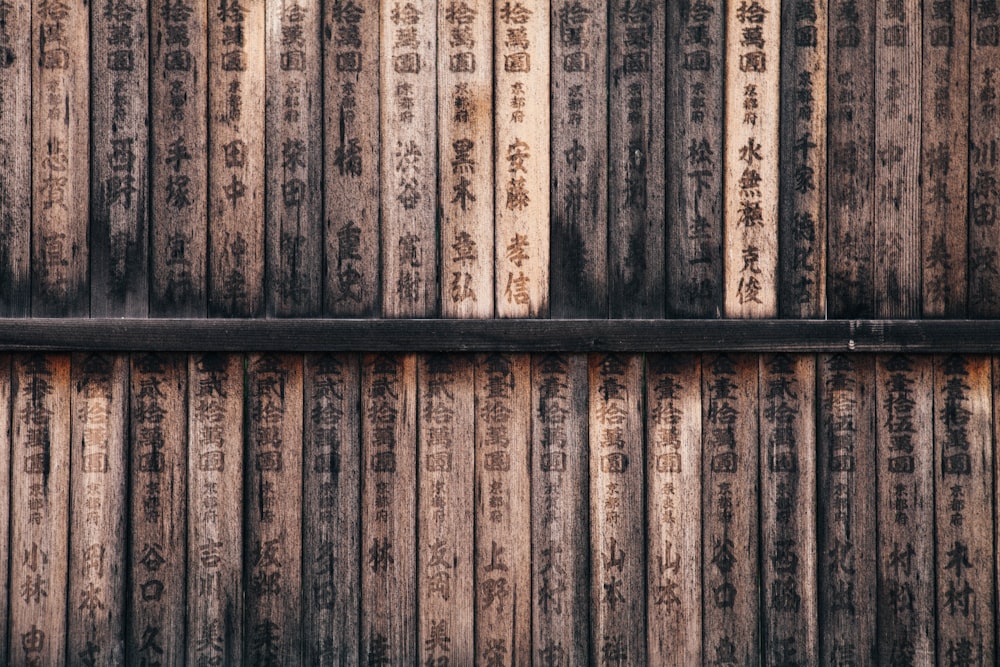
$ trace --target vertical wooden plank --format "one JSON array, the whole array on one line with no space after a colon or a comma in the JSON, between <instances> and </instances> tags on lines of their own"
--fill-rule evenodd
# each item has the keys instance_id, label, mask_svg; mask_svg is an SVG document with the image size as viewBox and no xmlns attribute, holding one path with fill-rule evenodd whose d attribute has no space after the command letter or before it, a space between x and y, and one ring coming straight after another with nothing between
<instances>
[{"instance_id":1,"label":"vertical wooden plank","mask_svg":"<svg viewBox=\"0 0 1000 667\"><path fill-rule=\"evenodd\" d=\"M495 355L477 356L475 374L476 407L475 458L475 656L480 663L501 666L531 664L531 567L530 518L531 486L529 474L531 434L530 409L531 394L530 360L527 355Z\"/></svg>"},{"instance_id":2,"label":"vertical wooden plank","mask_svg":"<svg viewBox=\"0 0 1000 667\"><path fill-rule=\"evenodd\" d=\"M417 516L419 540L417 554L418 600L418 645L421 664L474 664L473 614L474 600L473 571L473 525L474 451L468 444L468 435L474 433L474 367L470 358L456 355L421 355L418 359L417 373L419 397L418 464L419 503Z\"/></svg>"},{"instance_id":3,"label":"vertical wooden plank","mask_svg":"<svg viewBox=\"0 0 1000 667\"><path fill-rule=\"evenodd\" d=\"M304 402L305 430L304 449L303 528L304 664L321 666L359 664L361 547L360 506L361 455L360 448L360 371L357 355L307 355L305 359Z\"/></svg>"},{"instance_id":4,"label":"vertical wooden plank","mask_svg":"<svg viewBox=\"0 0 1000 667\"><path fill-rule=\"evenodd\" d=\"M875 3L850 0L830 0L829 12L828 145L827 177L828 187L828 312L831 317L871 317L875 315L873 278L874 244L874 57Z\"/></svg>"},{"instance_id":5,"label":"vertical wooden plank","mask_svg":"<svg viewBox=\"0 0 1000 667\"><path fill-rule=\"evenodd\" d=\"M361 557L362 563L361 590L361 665L416 664L420 655L417 644L416 521L416 442L417 395L416 360L415 355L365 355L362 360L361 396L362 400L362 467L361 507L362 527Z\"/></svg>"},{"instance_id":6,"label":"vertical wooden plank","mask_svg":"<svg viewBox=\"0 0 1000 667\"><path fill-rule=\"evenodd\" d=\"M265 3L221 0L217 5L209 6L208 37L209 188L208 263L209 288L208 307L210 315L224 317L251 317L260 315L263 310L265 191L264 177L265 79Z\"/></svg>"},{"instance_id":7,"label":"vertical wooden plank","mask_svg":"<svg viewBox=\"0 0 1000 667\"><path fill-rule=\"evenodd\" d=\"M724 211L725 265L725 312L727 317L773 317L777 315L776 271L778 262L778 210L779 160L780 0L727 3L726 46L726 91L725 142L725 207Z\"/></svg>"},{"instance_id":8,"label":"vertical wooden plank","mask_svg":"<svg viewBox=\"0 0 1000 667\"><path fill-rule=\"evenodd\" d=\"M302 491L302 447L303 373L301 356L266 353L249 356L248 363L245 419L247 437L244 497L244 579L245 584L244 655L251 664L293 664L301 659L302 631L301 621Z\"/></svg>"},{"instance_id":9,"label":"vertical wooden plank","mask_svg":"<svg viewBox=\"0 0 1000 667\"><path fill-rule=\"evenodd\" d=\"M91 156L90 170L92 203L90 232L91 315L95 317L145 317L148 312L149 295L148 236L148 200L149 56L148 33L150 2L146 0L111 0L90 3L91 57Z\"/></svg>"},{"instance_id":10,"label":"vertical wooden plank","mask_svg":"<svg viewBox=\"0 0 1000 667\"><path fill-rule=\"evenodd\" d=\"M437 2L433 0L415 0L408 2L380 0L380 106L382 159L381 164L381 225L382 309L384 317L426 317L435 315L437 311L436 159L436 32Z\"/></svg>"},{"instance_id":11,"label":"vertical wooden plank","mask_svg":"<svg viewBox=\"0 0 1000 667\"><path fill-rule=\"evenodd\" d=\"M73 354L71 362L71 457L69 574L67 654L70 662L120 664L125 660L125 543L127 462L125 421L128 408L128 358L124 355L81 354Z\"/></svg>"},{"instance_id":12,"label":"vertical wooden plank","mask_svg":"<svg viewBox=\"0 0 1000 667\"><path fill-rule=\"evenodd\" d=\"M1000 60L1000 8L995 2L983 0L973 3L970 31L969 107L968 204L969 225L968 266L969 274L968 313L974 317L997 317L1000 313L1000 236L995 232L1000 214L1000 189L996 186L1000 180L1000 130L998 108L996 63Z\"/></svg>"},{"instance_id":13,"label":"vertical wooden plank","mask_svg":"<svg viewBox=\"0 0 1000 667\"><path fill-rule=\"evenodd\" d=\"M588 534L589 488L589 461L586 448L578 445L588 440L588 373L586 356L552 354L532 356L532 468L531 511L532 515L531 556L533 593L532 660L541 665L583 665L589 660L589 560L590 548Z\"/></svg>"},{"instance_id":14,"label":"vertical wooden plank","mask_svg":"<svg viewBox=\"0 0 1000 667\"><path fill-rule=\"evenodd\" d=\"M549 312L549 182L550 178L549 89L549 0L506 0L494 3L495 159L495 295L497 317L546 317Z\"/></svg>"},{"instance_id":15,"label":"vertical wooden plank","mask_svg":"<svg viewBox=\"0 0 1000 667\"><path fill-rule=\"evenodd\" d=\"M887 318L918 317L921 311L920 185L920 133L922 110L919 92L921 83L921 8L919 0L879 2L876 12L875 78L875 253L874 258L875 316Z\"/></svg>"},{"instance_id":16,"label":"vertical wooden plank","mask_svg":"<svg viewBox=\"0 0 1000 667\"><path fill-rule=\"evenodd\" d=\"M876 577L875 490L874 359L869 356L836 354L819 356L818 389L819 396L817 509L818 517L820 659L822 664L854 664L859 666L875 664Z\"/></svg>"},{"instance_id":17,"label":"vertical wooden plank","mask_svg":"<svg viewBox=\"0 0 1000 667\"><path fill-rule=\"evenodd\" d=\"M34 0L32 22L32 315L38 317L85 316L89 314L89 289L87 236L89 215L89 53L88 42L89 13L87 4Z\"/></svg>"},{"instance_id":18,"label":"vertical wooden plank","mask_svg":"<svg viewBox=\"0 0 1000 667\"><path fill-rule=\"evenodd\" d=\"M150 353L133 356L131 360L130 451L130 514L128 574L128 631L126 648L127 662L135 664L159 663L165 667L179 667L184 664L186 602L185 598L187 490L187 357L183 355L162 355Z\"/></svg>"},{"instance_id":19,"label":"vertical wooden plank","mask_svg":"<svg viewBox=\"0 0 1000 667\"><path fill-rule=\"evenodd\" d=\"M723 173L725 11L721 0L702 0L695 3L667 2L667 99L672 101L666 105L667 150L667 313L678 317L719 317L723 309L722 215Z\"/></svg>"},{"instance_id":20,"label":"vertical wooden plank","mask_svg":"<svg viewBox=\"0 0 1000 667\"><path fill-rule=\"evenodd\" d=\"M30 244L32 191L31 187L32 167L32 103L31 98L32 54L31 0L2 0L0 4L0 71L0 176L0 286L0 313L9 317L27 316L30 312Z\"/></svg>"},{"instance_id":21,"label":"vertical wooden plank","mask_svg":"<svg viewBox=\"0 0 1000 667\"><path fill-rule=\"evenodd\" d=\"M186 664L241 664L243 644L243 612L242 549L244 360L241 355L211 354L193 354L188 360L189 452L188 456L187 627Z\"/></svg>"},{"instance_id":22,"label":"vertical wooden plank","mask_svg":"<svg viewBox=\"0 0 1000 667\"><path fill-rule=\"evenodd\" d=\"M62 664L66 663L69 505L70 432L70 359L68 355L15 356L12 375L12 468L11 503L10 622L8 635L11 639L10 655L15 664Z\"/></svg>"},{"instance_id":23,"label":"vertical wooden plank","mask_svg":"<svg viewBox=\"0 0 1000 667\"><path fill-rule=\"evenodd\" d=\"M824 318L826 314L827 111L828 0L818 0L802 3L784 0L782 4L781 65L782 97L781 101L779 254L781 279L778 286L779 312L782 317Z\"/></svg>"},{"instance_id":24,"label":"vertical wooden plank","mask_svg":"<svg viewBox=\"0 0 1000 667\"><path fill-rule=\"evenodd\" d=\"M922 313L924 317L964 317L966 313L968 272L967 245L969 239L967 190L969 166L967 151L969 139L969 49L970 3L966 0L945 3L923 0L921 99L921 159L920 195L921 255L923 276Z\"/></svg>"},{"instance_id":25,"label":"vertical wooden plank","mask_svg":"<svg viewBox=\"0 0 1000 667\"><path fill-rule=\"evenodd\" d=\"M607 80L607 0L557 0L551 3L551 106L550 131L551 155L550 222L551 228L550 289L551 315L558 318L589 317L598 319L608 314L607 236L607 99L603 96L590 94L593 85Z\"/></svg>"},{"instance_id":26,"label":"vertical wooden plank","mask_svg":"<svg viewBox=\"0 0 1000 667\"><path fill-rule=\"evenodd\" d=\"M11 466L12 444L11 417L12 413L11 372L11 356L0 354L0 485L6 491L0 492L0 559L6 576L0 576L0 663L6 664L10 661L11 651L7 631L10 615L10 566L13 561L10 541L11 535Z\"/></svg>"},{"instance_id":27,"label":"vertical wooden plank","mask_svg":"<svg viewBox=\"0 0 1000 667\"><path fill-rule=\"evenodd\" d=\"M202 317L206 314L207 288L208 116L208 60L207 23L209 11L207 0L165 0L151 4L150 15L150 202L150 315L169 317Z\"/></svg>"},{"instance_id":28,"label":"vertical wooden plank","mask_svg":"<svg viewBox=\"0 0 1000 667\"><path fill-rule=\"evenodd\" d=\"M702 545L703 659L721 664L747 664L758 659L760 644L758 621L758 519L757 504L746 499L757 499L758 475L757 356L733 355L704 355L702 362L703 412L702 479L703 535Z\"/></svg>"},{"instance_id":29,"label":"vertical wooden plank","mask_svg":"<svg viewBox=\"0 0 1000 667\"><path fill-rule=\"evenodd\" d=\"M701 359L696 355L652 355L647 358L645 385L646 399L647 483L646 496L647 518L647 648L649 664L680 666L702 663L702 571L701 548L702 522L701 502L702 400Z\"/></svg>"},{"instance_id":30,"label":"vertical wooden plank","mask_svg":"<svg viewBox=\"0 0 1000 667\"><path fill-rule=\"evenodd\" d=\"M664 208L665 171L664 104L659 97L665 76L665 25L666 3L649 0L610 0L608 105L609 123L609 219L608 244L610 317L660 318L664 315L665 249Z\"/></svg>"},{"instance_id":31,"label":"vertical wooden plank","mask_svg":"<svg viewBox=\"0 0 1000 667\"><path fill-rule=\"evenodd\" d=\"M296 0L267 3L266 28L266 109L265 113L266 219L265 285L268 316L320 316L322 305L322 260L323 242L321 173L323 162L320 11L318 3L302 3Z\"/></svg>"},{"instance_id":32,"label":"vertical wooden plank","mask_svg":"<svg viewBox=\"0 0 1000 667\"><path fill-rule=\"evenodd\" d=\"M763 629L762 654L766 665L819 664L819 639L816 580L816 465L815 410L816 362L814 355L761 355L759 384L761 523L761 542Z\"/></svg>"},{"instance_id":33,"label":"vertical wooden plank","mask_svg":"<svg viewBox=\"0 0 1000 667\"><path fill-rule=\"evenodd\" d=\"M933 371L930 357L913 357L901 355L878 355L876 362L878 549L878 578L880 589L877 615L879 662L887 665L931 659L935 651L934 544Z\"/></svg>"},{"instance_id":34,"label":"vertical wooden plank","mask_svg":"<svg viewBox=\"0 0 1000 667\"><path fill-rule=\"evenodd\" d=\"M993 397L989 356L967 357L956 355L934 356L934 422L935 483L937 624L938 664L986 664L994 659L995 588L994 582L993 463L991 430Z\"/></svg>"},{"instance_id":35,"label":"vertical wooden plank","mask_svg":"<svg viewBox=\"0 0 1000 667\"><path fill-rule=\"evenodd\" d=\"M377 313L380 294L379 225L380 168L379 117L379 4L351 0L323 3L324 15L323 85L324 89L324 158L323 171L325 200L324 217L324 311L326 315L369 316Z\"/></svg>"},{"instance_id":36,"label":"vertical wooden plank","mask_svg":"<svg viewBox=\"0 0 1000 667\"><path fill-rule=\"evenodd\" d=\"M493 316L493 234L492 73L492 12L482 3L449 0L439 2L437 10L438 39L438 152L441 278L441 313L444 318L489 318Z\"/></svg>"},{"instance_id":37,"label":"vertical wooden plank","mask_svg":"<svg viewBox=\"0 0 1000 667\"><path fill-rule=\"evenodd\" d=\"M589 380L591 507L591 634L592 650L604 664L646 664L645 551L642 547L644 530L643 501L644 480L642 415L643 411L642 356L594 355L589 356Z\"/></svg>"}]
</instances>

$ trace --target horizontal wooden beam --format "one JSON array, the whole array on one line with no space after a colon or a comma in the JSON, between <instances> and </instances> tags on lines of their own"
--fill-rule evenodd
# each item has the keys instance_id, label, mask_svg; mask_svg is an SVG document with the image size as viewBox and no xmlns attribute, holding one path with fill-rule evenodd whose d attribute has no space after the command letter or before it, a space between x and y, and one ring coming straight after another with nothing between
<instances>
[{"instance_id":1,"label":"horizontal wooden beam","mask_svg":"<svg viewBox=\"0 0 1000 667\"><path fill-rule=\"evenodd\" d=\"M562 351L569 352L606 351L652 352L656 351L921 352L1000 352L1000 320L531 320L277 319L0 319L0 351L128 351L149 350L172 351L457 351Z\"/></svg>"}]
</instances>

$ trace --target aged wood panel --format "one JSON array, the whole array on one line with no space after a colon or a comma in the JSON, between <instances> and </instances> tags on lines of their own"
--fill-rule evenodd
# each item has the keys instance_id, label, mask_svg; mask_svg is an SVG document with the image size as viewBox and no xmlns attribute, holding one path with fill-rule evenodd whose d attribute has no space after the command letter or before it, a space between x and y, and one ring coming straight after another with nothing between
<instances>
[{"instance_id":1,"label":"aged wood panel","mask_svg":"<svg viewBox=\"0 0 1000 667\"><path fill-rule=\"evenodd\" d=\"M186 663L240 664L243 658L244 614L243 545L243 417L244 359L242 355L194 354L188 360L188 473Z\"/></svg>"},{"instance_id":2,"label":"aged wood panel","mask_svg":"<svg viewBox=\"0 0 1000 667\"><path fill-rule=\"evenodd\" d=\"M827 134L829 151L827 164L828 200L828 312L831 317L870 317L874 315L874 190L875 84L874 53L875 3L850 0L830 0L828 41L829 59Z\"/></svg>"},{"instance_id":3,"label":"aged wood panel","mask_svg":"<svg viewBox=\"0 0 1000 667\"><path fill-rule=\"evenodd\" d=\"M380 0L380 106L382 159L381 164L381 224L382 313L386 317L430 317L438 313L436 218L437 166L434 158L437 149L436 126L436 2L429 0L402 3L388 0Z\"/></svg>"},{"instance_id":4,"label":"aged wood panel","mask_svg":"<svg viewBox=\"0 0 1000 667\"><path fill-rule=\"evenodd\" d=\"M238 0L221 0L217 6L209 6L208 35L208 103L209 125L208 172L209 181L208 236L208 307L210 315L225 317L260 317L264 309L265 145L265 6L261 1L243 3Z\"/></svg>"},{"instance_id":5,"label":"aged wood panel","mask_svg":"<svg viewBox=\"0 0 1000 667\"><path fill-rule=\"evenodd\" d=\"M672 103L666 104L667 198L666 208L667 266L667 314L677 317L719 317L723 309L723 260L722 256L724 89L725 11L720 0L704 0L695 3L667 2L667 69L666 96Z\"/></svg>"},{"instance_id":6,"label":"aged wood panel","mask_svg":"<svg viewBox=\"0 0 1000 667\"><path fill-rule=\"evenodd\" d=\"M267 6L265 43L266 59L265 161L266 196L265 200L266 238L264 283L267 314L274 316L316 316L322 313L322 269L323 237L321 180L323 164L322 100L320 10L319 3L301 3L297 0L283 0Z\"/></svg>"},{"instance_id":7,"label":"aged wood panel","mask_svg":"<svg viewBox=\"0 0 1000 667\"><path fill-rule=\"evenodd\" d=\"M417 645L416 515L417 395L416 356L412 355L365 355L362 359L361 394L362 399L361 562L361 635L360 660L362 665L416 664L421 654Z\"/></svg>"},{"instance_id":8,"label":"aged wood panel","mask_svg":"<svg viewBox=\"0 0 1000 667\"><path fill-rule=\"evenodd\" d=\"M150 15L150 209L150 314L155 317L203 317L207 314L208 172L208 0L165 0L153 3Z\"/></svg>"},{"instance_id":9,"label":"aged wood panel","mask_svg":"<svg viewBox=\"0 0 1000 667\"><path fill-rule=\"evenodd\" d=\"M745 664L757 659L760 649L758 555L758 504L743 501L758 496L758 360L755 355L704 355L702 362L702 461L702 536L703 660L734 664Z\"/></svg>"},{"instance_id":10,"label":"aged wood panel","mask_svg":"<svg viewBox=\"0 0 1000 667\"><path fill-rule=\"evenodd\" d=\"M607 0L559 0L551 3L550 144L550 212L549 217L551 244L550 267L551 313L553 317L604 317L608 312L607 235L607 98L591 94L594 82L607 81Z\"/></svg>"},{"instance_id":11,"label":"aged wood panel","mask_svg":"<svg viewBox=\"0 0 1000 667\"><path fill-rule=\"evenodd\" d=\"M971 357L950 355L933 357L935 407L934 411L935 511L937 618L937 660L940 665L966 661L972 664L987 664L994 660L995 588L994 584L993 457L991 431L991 359L985 356Z\"/></svg>"},{"instance_id":12,"label":"aged wood panel","mask_svg":"<svg viewBox=\"0 0 1000 667\"><path fill-rule=\"evenodd\" d=\"M165 667L179 667L184 664L186 636L185 564L187 549L187 415L187 355L137 354L131 357L129 426L130 492L128 572L126 658L131 663L159 663Z\"/></svg>"},{"instance_id":13,"label":"aged wood panel","mask_svg":"<svg viewBox=\"0 0 1000 667\"><path fill-rule=\"evenodd\" d=\"M876 357L876 419L878 546L878 652L880 665L917 659L930 660L935 651L934 546L934 509L933 398L933 365L930 358L895 355Z\"/></svg>"},{"instance_id":14,"label":"aged wood panel","mask_svg":"<svg viewBox=\"0 0 1000 667\"><path fill-rule=\"evenodd\" d=\"M6 565L6 570L0 578L0 663L10 663L11 649L7 635L7 630L10 619L10 590L9 571L12 560L11 541L11 468L12 452L11 409L12 404L11 367L11 355L0 355L0 406L4 406L0 411L0 486L7 489L7 493L0 493L0 563Z\"/></svg>"},{"instance_id":15,"label":"aged wood panel","mask_svg":"<svg viewBox=\"0 0 1000 667\"><path fill-rule=\"evenodd\" d=\"M647 357L645 381L646 488L647 656L649 664L682 666L702 663L702 570L701 547L702 525L701 501L702 443L702 369L698 355L651 355Z\"/></svg>"},{"instance_id":16,"label":"aged wood panel","mask_svg":"<svg viewBox=\"0 0 1000 667\"><path fill-rule=\"evenodd\" d=\"M493 186L492 15L485 3L467 3L462 0L438 2L437 24L439 33L438 46L437 117L438 139L438 207L440 211L441 313L443 317L489 318L494 315L493 290Z\"/></svg>"},{"instance_id":17,"label":"aged wood panel","mask_svg":"<svg viewBox=\"0 0 1000 667\"><path fill-rule=\"evenodd\" d=\"M0 311L4 316L23 317L30 315L31 279L30 275L32 202L32 99L31 94L32 59L31 0L6 0L0 4L0 82L0 187L0 286Z\"/></svg>"},{"instance_id":18,"label":"aged wood panel","mask_svg":"<svg viewBox=\"0 0 1000 667\"><path fill-rule=\"evenodd\" d=\"M495 231L495 300L497 317L547 317L549 312L549 214L550 148L549 53L550 21L548 0L505 0L494 4L494 61Z\"/></svg>"},{"instance_id":19,"label":"aged wood panel","mask_svg":"<svg viewBox=\"0 0 1000 667\"><path fill-rule=\"evenodd\" d=\"M779 261L780 268L778 286L779 312L784 317L822 318L826 313L827 158L828 0L817 0L803 3L782 1L781 52L781 95Z\"/></svg>"},{"instance_id":20,"label":"aged wood panel","mask_svg":"<svg viewBox=\"0 0 1000 667\"><path fill-rule=\"evenodd\" d=\"M360 423L361 416L359 363L357 355L306 355L304 363L304 465L302 526L303 534L303 660L306 664L322 666L359 664L361 547L360 542L360 480L361 476Z\"/></svg>"},{"instance_id":21,"label":"aged wood panel","mask_svg":"<svg viewBox=\"0 0 1000 667\"><path fill-rule=\"evenodd\" d=\"M962 0L946 3L923 0L923 9L921 92L921 148L920 205L922 284L922 314L926 317L964 317L966 313L968 272L967 245L969 240L967 190L969 165L966 153L969 148L969 48L970 2Z\"/></svg>"},{"instance_id":22,"label":"aged wood panel","mask_svg":"<svg viewBox=\"0 0 1000 667\"><path fill-rule=\"evenodd\" d=\"M67 656L71 662L83 664L121 664L125 658L126 497L127 469L128 358L124 355L74 354L71 360L71 449L70 522Z\"/></svg>"},{"instance_id":23,"label":"aged wood panel","mask_svg":"<svg viewBox=\"0 0 1000 667\"><path fill-rule=\"evenodd\" d=\"M89 141L89 13L87 4L34 0L32 19L32 304L32 315L38 317L87 316L89 311L88 243L90 146Z\"/></svg>"},{"instance_id":24,"label":"aged wood panel","mask_svg":"<svg viewBox=\"0 0 1000 667\"><path fill-rule=\"evenodd\" d=\"M426 355L418 358L417 367L419 411L418 422L418 488L417 527L418 647L421 664L473 664L475 647L473 630L474 608L473 561L474 557L474 513L473 500L475 451L467 437L474 430L474 365L471 358L457 355Z\"/></svg>"},{"instance_id":25,"label":"aged wood panel","mask_svg":"<svg viewBox=\"0 0 1000 667\"><path fill-rule=\"evenodd\" d=\"M665 178L665 131L664 104L658 99L665 76L665 25L666 3L647 0L609 0L608 154L609 188L608 264L611 317L662 318L665 304L665 232L664 228Z\"/></svg>"},{"instance_id":26,"label":"aged wood panel","mask_svg":"<svg viewBox=\"0 0 1000 667\"><path fill-rule=\"evenodd\" d=\"M10 650L12 662L20 664L62 664L66 663L70 454L70 357L66 355L32 355L15 357L12 372L12 431L11 536L10 553L15 556L10 562L10 622L8 636L12 639Z\"/></svg>"},{"instance_id":27,"label":"aged wood panel","mask_svg":"<svg viewBox=\"0 0 1000 667\"><path fill-rule=\"evenodd\" d=\"M816 586L817 545L816 526L816 449L815 416L816 358L812 355L794 355L761 355L759 384L760 454L761 557L763 637L763 664L781 666L798 660L800 664L819 664L818 596Z\"/></svg>"},{"instance_id":28,"label":"aged wood panel","mask_svg":"<svg viewBox=\"0 0 1000 667\"><path fill-rule=\"evenodd\" d=\"M90 261L91 313L94 317L124 316L141 317L147 316L149 299L148 202L149 55L148 34L150 2L146 0L110 0L90 3L91 62L90 79L92 93L90 126L91 146L90 176L91 214L88 240Z\"/></svg>"},{"instance_id":29,"label":"aged wood panel","mask_svg":"<svg viewBox=\"0 0 1000 667\"><path fill-rule=\"evenodd\" d=\"M820 659L823 664L873 665L876 659L876 533L875 479L876 474L874 389L875 365L871 356L820 355L818 365L817 476L819 623L820 631Z\"/></svg>"},{"instance_id":30,"label":"aged wood panel","mask_svg":"<svg viewBox=\"0 0 1000 667\"><path fill-rule=\"evenodd\" d=\"M588 416L582 408L588 404L588 381L587 358L583 355L550 354L533 356L531 360L532 460L531 516L532 610L532 661L544 665L571 665L587 663L589 646L590 552L588 525L589 497L589 457L583 443L588 441Z\"/></svg>"},{"instance_id":31,"label":"aged wood panel","mask_svg":"<svg viewBox=\"0 0 1000 667\"><path fill-rule=\"evenodd\" d=\"M243 537L245 606L243 655L250 664L293 664L299 660L302 642L302 511L303 362L301 355L268 354L248 357L245 399L246 462L244 468L244 496L243 505L245 528Z\"/></svg>"}]
</instances>

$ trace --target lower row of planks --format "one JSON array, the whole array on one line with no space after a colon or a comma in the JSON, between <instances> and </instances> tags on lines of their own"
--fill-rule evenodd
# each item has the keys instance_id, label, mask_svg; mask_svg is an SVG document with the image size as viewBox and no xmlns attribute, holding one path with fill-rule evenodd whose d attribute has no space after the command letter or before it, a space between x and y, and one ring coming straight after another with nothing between
<instances>
[{"instance_id":1,"label":"lower row of planks","mask_svg":"<svg viewBox=\"0 0 1000 667\"><path fill-rule=\"evenodd\" d=\"M0 494L0 587L0 664L308 665L728 665L992 664L995 655L996 597L994 518L994 397L1000 389L1000 361L985 356L821 355L527 355L54 354L0 356L0 476L11 492Z\"/></svg>"}]
</instances>

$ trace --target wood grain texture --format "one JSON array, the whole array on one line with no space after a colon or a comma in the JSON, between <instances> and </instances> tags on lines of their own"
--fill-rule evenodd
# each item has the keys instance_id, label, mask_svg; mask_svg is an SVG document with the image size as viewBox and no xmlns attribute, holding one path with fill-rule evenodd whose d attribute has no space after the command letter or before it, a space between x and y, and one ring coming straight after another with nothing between
<instances>
[{"instance_id":1,"label":"wood grain texture","mask_svg":"<svg viewBox=\"0 0 1000 667\"><path fill-rule=\"evenodd\" d=\"M323 193L321 186L323 164L321 10L317 3L301 3L297 0L285 0L267 4L265 40L266 55L265 166L265 286L266 312L271 316L317 316L322 314L323 289L323 228L322 215Z\"/></svg>"},{"instance_id":2,"label":"wood grain texture","mask_svg":"<svg viewBox=\"0 0 1000 667\"><path fill-rule=\"evenodd\" d=\"M532 356L531 379L532 440L531 539L532 587L532 660L538 664L585 664L589 658L590 623L589 464L588 449L578 445L588 441L589 415L582 408L588 404L588 372L586 355L549 354Z\"/></svg>"},{"instance_id":3,"label":"wood grain texture","mask_svg":"<svg viewBox=\"0 0 1000 667\"><path fill-rule=\"evenodd\" d=\"M681 665L702 664L702 560L701 547L702 525L701 499L702 449L702 372L700 355L649 355L646 360L645 388L646 488L647 655L650 664Z\"/></svg>"},{"instance_id":4,"label":"wood grain texture","mask_svg":"<svg viewBox=\"0 0 1000 667\"><path fill-rule=\"evenodd\" d=\"M5 406L0 412L0 483L8 492L0 494L0 563L4 563L9 568L12 561L11 542L11 472L12 450L11 411L7 406L12 406L11 361L10 355L0 355L0 405ZM9 576L0 578L0 654L0 662L9 663L12 651L7 634L10 618L10 583Z\"/></svg>"},{"instance_id":5,"label":"wood grain texture","mask_svg":"<svg viewBox=\"0 0 1000 667\"><path fill-rule=\"evenodd\" d=\"M494 47L495 245L495 300L497 317L547 317L549 312L549 281L550 147L549 54L550 20L548 0L505 0L494 3Z\"/></svg>"},{"instance_id":6,"label":"wood grain texture","mask_svg":"<svg viewBox=\"0 0 1000 667\"><path fill-rule=\"evenodd\" d=\"M530 465L531 430L531 367L528 355L494 355L477 355L475 371L476 403L475 456L475 642L476 659L484 664L507 665L529 664L531 660L531 609L532 605L531 556L531 490Z\"/></svg>"},{"instance_id":7,"label":"wood grain texture","mask_svg":"<svg viewBox=\"0 0 1000 667\"><path fill-rule=\"evenodd\" d=\"M151 3L147 0L113 0L90 3L90 81L92 93L90 127L91 152L90 171L91 215L88 237L90 266L91 312L93 316L147 316L149 303L149 179L149 54L148 31Z\"/></svg>"},{"instance_id":8,"label":"wood grain texture","mask_svg":"<svg viewBox=\"0 0 1000 667\"><path fill-rule=\"evenodd\" d=\"M608 258L610 317L663 317L665 300L665 228L664 224L665 182L665 131L664 104L658 100L665 76L665 33L666 3L650 1L609 0L608 152L609 196Z\"/></svg>"},{"instance_id":9,"label":"wood grain texture","mask_svg":"<svg viewBox=\"0 0 1000 667\"><path fill-rule=\"evenodd\" d=\"M256 317L264 313L265 157L265 3L225 0L208 8L208 106L209 128L208 169L209 190L208 227L208 315L220 317Z\"/></svg>"},{"instance_id":10,"label":"wood grain texture","mask_svg":"<svg viewBox=\"0 0 1000 667\"><path fill-rule=\"evenodd\" d=\"M667 98L674 101L666 105L667 197L666 207L667 267L666 312L673 317L720 317L723 310L723 260L722 256L724 92L725 14L723 3L717 0L707 0L699 3L667 2Z\"/></svg>"},{"instance_id":11,"label":"wood grain texture","mask_svg":"<svg viewBox=\"0 0 1000 667\"><path fill-rule=\"evenodd\" d=\"M550 205L550 300L552 317L604 317L608 312L607 235L607 100L604 96L588 94L593 83L607 80L607 0L558 0L551 3L550 26L551 30Z\"/></svg>"},{"instance_id":12,"label":"wood grain texture","mask_svg":"<svg viewBox=\"0 0 1000 667\"><path fill-rule=\"evenodd\" d=\"M89 140L89 13L87 4L34 0L32 6L32 114L32 315L38 317L87 316L89 312L88 244L90 151Z\"/></svg>"},{"instance_id":13,"label":"wood grain texture","mask_svg":"<svg viewBox=\"0 0 1000 667\"><path fill-rule=\"evenodd\" d=\"M452 0L438 3L437 20L438 34L437 59L438 197L441 271L440 280L442 317L489 318L494 315L493 262L493 106L492 101L493 59L492 55L493 17L485 3Z\"/></svg>"}]
</instances>

